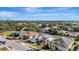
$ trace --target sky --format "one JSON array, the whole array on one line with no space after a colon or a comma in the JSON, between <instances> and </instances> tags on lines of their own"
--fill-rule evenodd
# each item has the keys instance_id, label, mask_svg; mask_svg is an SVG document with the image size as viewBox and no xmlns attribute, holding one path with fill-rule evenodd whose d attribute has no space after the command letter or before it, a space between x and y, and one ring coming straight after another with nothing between
<instances>
[{"instance_id":1,"label":"sky","mask_svg":"<svg viewBox=\"0 0 79 59\"><path fill-rule=\"evenodd\" d=\"M28 21L33 20L31 21L35 20L33 21L38 20L40 20L38 21L43 20L49 20L47 21L52 20L79 20L79 7L0 7L0 19L7 20L7 19L14 20L26 20Z\"/></svg>"}]
</instances>

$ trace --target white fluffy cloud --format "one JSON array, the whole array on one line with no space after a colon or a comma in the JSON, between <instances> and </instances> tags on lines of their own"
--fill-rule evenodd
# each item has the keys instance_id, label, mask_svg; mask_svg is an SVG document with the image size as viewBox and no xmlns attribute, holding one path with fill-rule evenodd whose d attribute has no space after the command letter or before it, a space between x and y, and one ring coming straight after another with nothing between
<instances>
[{"instance_id":1,"label":"white fluffy cloud","mask_svg":"<svg viewBox=\"0 0 79 59\"><path fill-rule=\"evenodd\" d=\"M66 10L72 8L70 7L58 7L60 8L56 8L56 10Z\"/></svg>"},{"instance_id":2,"label":"white fluffy cloud","mask_svg":"<svg viewBox=\"0 0 79 59\"><path fill-rule=\"evenodd\" d=\"M40 12L41 11L40 8L34 7L29 7L24 9L28 12L34 13L35 12Z\"/></svg>"},{"instance_id":3,"label":"white fluffy cloud","mask_svg":"<svg viewBox=\"0 0 79 59\"><path fill-rule=\"evenodd\" d=\"M15 14L16 12L4 11L0 11L0 16L10 16Z\"/></svg>"}]
</instances>

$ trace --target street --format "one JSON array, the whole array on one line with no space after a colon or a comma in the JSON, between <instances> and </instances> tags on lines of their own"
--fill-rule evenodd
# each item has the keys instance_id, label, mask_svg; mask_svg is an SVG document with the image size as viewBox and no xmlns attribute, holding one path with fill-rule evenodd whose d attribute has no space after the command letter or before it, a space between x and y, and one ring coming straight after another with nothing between
<instances>
[{"instance_id":1,"label":"street","mask_svg":"<svg viewBox=\"0 0 79 59\"><path fill-rule=\"evenodd\" d=\"M5 37L0 36L0 40L2 40L6 41L6 44L5 45L13 47L16 51L26 51L32 49L31 47L30 49L31 44L25 43L27 44L22 44L15 41L17 40L9 40L5 39Z\"/></svg>"}]
</instances>

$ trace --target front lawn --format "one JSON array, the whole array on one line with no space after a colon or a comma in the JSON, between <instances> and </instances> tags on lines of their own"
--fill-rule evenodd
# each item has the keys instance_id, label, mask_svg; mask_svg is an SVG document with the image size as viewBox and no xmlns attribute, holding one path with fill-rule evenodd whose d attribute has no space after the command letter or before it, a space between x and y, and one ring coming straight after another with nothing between
<instances>
[{"instance_id":1,"label":"front lawn","mask_svg":"<svg viewBox=\"0 0 79 59\"><path fill-rule=\"evenodd\" d=\"M77 44L79 44L79 41L76 41Z\"/></svg>"},{"instance_id":2,"label":"front lawn","mask_svg":"<svg viewBox=\"0 0 79 59\"><path fill-rule=\"evenodd\" d=\"M38 44L34 44L31 46L38 48L38 49L42 49L43 45L44 44L36 45Z\"/></svg>"},{"instance_id":3,"label":"front lawn","mask_svg":"<svg viewBox=\"0 0 79 59\"><path fill-rule=\"evenodd\" d=\"M2 36L6 36L9 35L13 32L16 32L14 31L3 31L5 32L0 32L1 37Z\"/></svg>"},{"instance_id":4,"label":"front lawn","mask_svg":"<svg viewBox=\"0 0 79 59\"><path fill-rule=\"evenodd\" d=\"M19 42L26 43L32 44L34 43L29 40L19 40Z\"/></svg>"},{"instance_id":5,"label":"front lawn","mask_svg":"<svg viewBox=\"0 0 79 59\"><path fill-rule=\"evenodd\" d=\"M52 35L53 38L56 39L60 37L59 35Z\"/></svg>"},{"instance_id":6,"label":"front lawn","mask_svg":"<svg viewBox=\"0 0 79 59\"><path fill-rule=\"evenodd\" d=\"M74 49L79 43L79 42L75 41L73 45L70 47L70 51L74 51Z\"/></svg>"}]
</instances>

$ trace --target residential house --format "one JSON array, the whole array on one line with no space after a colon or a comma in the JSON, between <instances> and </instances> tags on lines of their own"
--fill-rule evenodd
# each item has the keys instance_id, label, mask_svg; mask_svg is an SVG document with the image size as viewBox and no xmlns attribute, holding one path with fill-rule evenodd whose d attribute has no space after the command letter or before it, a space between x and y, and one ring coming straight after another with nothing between
<instances>
[{"instance_id":1,"label":"residential house","mask_svg":"<svg viewBox=\"0 0 79 59\"><path fill-rule=\"evenodd\" d=\"M51 48L54 38L53 39L52 35L48 34L44 34L43 38L44 37L43 41L44 39L44 45L49 47L50 48Z\"/></svg>"},{"instance_id":2,"label":"residential house","mask_svg":"<svg viewBox=\"0 0 79 59\"><path fill-rule=\"evenodd\" d=\"M60 30L56 32L60 35L64 35L62 36L68 35L67 31L63 30Z\"/></svg>"},{"instance_id":3,"label":"residential house","mask_svg":"<svg viewBox=\"0 0 79 59\"><path fill-rule=\"evenodd\" d=\"M20 36L19 37L20 39L24 39L24 37L27 33L27 31L20 31Z\"/></svg>"},{"instance_id":4,"label":"residential house","mask_svg":"<svg viewBox=\"0 0 79 59\"><path fill-rule=\"evenodd\" d=\"M57 29L59 27L55 26L51 26L55 29Z\"/></svg>"},{"instance_id":5,"label":"residential house","mask_svg":"<svg viewBox=\"0 0 79 59\"><path fill-rule=\"evenodd\" d=\"M59 38L55 40L54 39L54 44L58 46L58 50L65 51L66 51L71 47L74 42L74 40L67 37L61 37Z\"/></svg>"},{"instance_id":6,"label":"residential house","mask_svg":"<svg viewBox=\"0 0 79 59\"><path fill-rule=\"evenodd\" d=\"M69 36L76 37L79 35L77 32L68 32Z\"/></svg>"},{"instance_id":7,"label":"residential house","mask_svg":"<svg viewBox=\"0 0 79 59\"><path fill-rule=\"evenodd\" d=\"M73 28L68 27L68 31L71 32L73 32Z\"/></svg>"},{"instance_id":8,"label":"residential house","mask_svg":"<svg viewBox=\"0 0 79 59\"><path fill-rule=\"evenodd\" d=\"M15 39L23 39L24 35L28 32L26 31L17 31L12 33L9 35L17 38Z\"/></svg>"},{"instance_id":9,"label":"residential house","mask_svg":"<svg viewBox=\"0 0 79 59\"><path fill-rule=\"evenodd\" d=\"M49 31L50 27L45 27L43 30L44 33L49 33Z\"/></svg>"},{"instance_id":10,"label":"residential house","mask_svg":"<svg viewBox=\"0 0 79 59\"><path fill-rule=\"evenodd\" d=\"M38 37L38 33L36 32L29 31L25 34L25 37L28 37L27 41L28 40L32 40L30 41L34 42L36 41L36 37Z\"/></svg>"},{"instance_id":11,"label":"residential house","mask_svg":"<svg viewBox=\"0 0 79 59\"><path fill-rule=\"evenodd\" d=\"M52 41L53 40L53 36L49 34L44 34L44 36L47 40Z\"/></svg>"},{"instance_id":12,"label":"residential house","mask_svg":"<svg viewBox=\"0 0 79 59\"><path fill-rule=\"evenodd\" d=\"M42 27L42 24L38 24L38 27Z\"/></svg>"},{"instance_id":13,"label":"residential house","mask_svg":"<svg viewBox=\"0 0 79 59\"><path fill-rule=\"evenodd\" d=\"M5 44L6 42L4 38L2 39L1 37L0 42L0 44Z\"/></svg>"},{"instance_id":14,"label":"residential house","mask_svg":"<svg viewBox=\"0 0 79 59\"><path fill-rule=\"evenodd\" d=\"M20 33L21 32L17 31L10 34L10 36L12 36L16 37L20 35Z\"/></svg>"},{"instance_id":15,"label":"residential house","mask_svg":"<svg viewBox=\"0 0 79 59\"><path fill-rule=\"evenodd\" d=\"M48 40L50 43L53 39L52 35L43 33L31 32L33 31L29 31L24 35L29 38L27 39L33 41L31 42L36 42L37 38L39 42L40 40L40 42L46 40ZM45 39L44 40L44 38L45 38Z\"/></svg>"}]
</instances>

